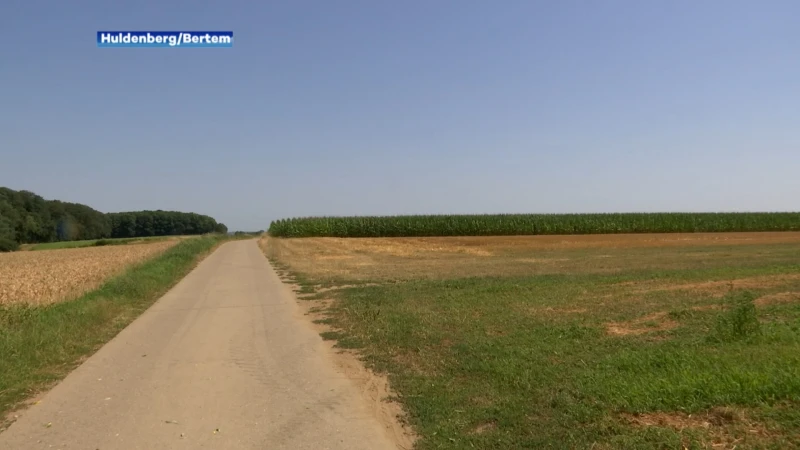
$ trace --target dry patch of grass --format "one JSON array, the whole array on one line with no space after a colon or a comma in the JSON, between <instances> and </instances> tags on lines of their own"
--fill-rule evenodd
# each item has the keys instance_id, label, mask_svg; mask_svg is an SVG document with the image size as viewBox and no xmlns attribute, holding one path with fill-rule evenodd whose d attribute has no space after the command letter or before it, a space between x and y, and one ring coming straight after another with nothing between
<instances>
[{"instance_id":1,"label":"dry patch of grass","mask_svg":"<svg viewBox=\"0 0 800 450\"><path fill-rule=\"evenodd\" d=\"M628 288L633 291L638 293L642 293L658 291L687 291L707 293L717 296L722 296L728 291L742 289L761 289L774 287L783 285L789 282L800 280L800 273L794 274L784 274L750 277L727 280L715 281L708 281L692 283L668 284L661 281L648 280L632 282L624 282L617 285L622 288Z\"/></svg>"},{"instance_id":2,"label":"dry patch of grass","mask_svg":"<svg viewBox=\"0 0 800 450\"><path fill-rule=\"evenodd\" d=\"M32 252L17 252L0 254L0 304L26 303L31 304L47 304L75 298L100 286L104 280L121 272L131 265L151 258L162 253L180 241L170 240L153 243L125 246L91 247L67 249L47 250Z\"/></svg>"},{"instance_id":3,"label":"dry patch of grass","mask_svg":"<svg viewBox=\"0 0 800 450\"><path fill-rule=\"evenodd\" d=\"M286 239L263 236L259 242L268 257L279 260L295 273L303 273L317 280L340 282L406 280L415 279L451 279L475 276L521 276L582 273L617 274L632 270L666 270L739 266L770 263L779 264L794 260L800 249L800 233L748 233L628 235L475 237L387 238L304 238ZM712 289L728 287L722 281L706 285L673 287L673 289ZM631 283L631 287L649 291L658 287L655 283L646 281Z\"/></svg>"},{"instance_id":4,"label":"dry patch of grass","mask_svg":"<svg viewBox=\"0 0 800 450\"><path fill-rule=\"evenodd\" d=\"M476 434L478 435L493 431L497 429L497 421L488 421L477 425L471 432L471 434Z\"/></svg>"},{"instance_id":5,"label":"dry patch of grass","mask_svg":"<svg viewBox=\"0 0 800 450\"><path fill-rule=\"evenodd\" d=\"M704 437L700 443L704 448L715 449L725 449L750 448L742 444L764 443L769 441L773 433L765 424L748 418L746 412L742 409L730 407L717 407L705 412L690 414L675 412L660 412L635 415L622 415L623 419L636 427L653 427L668 428L680 433L685 432L698 433Z\"/></svg>"},{"instance_id":6,"label":"dry patch of grass","mask_svg":"<svg viewBox=\"0 0 800 450\"><path fill-rule=\"evenodd\" d=\"M755 300L755 306L765 306L775 304L800 302L800 292L781 292L783 293L772 294L763 296Z\"/></svg>"},{"instance_id":7,"label":"dry patch of grass","mask_svg":"<svg viewBox=\"0 0 800 450\"><path fill-rule=\"evenodd\" d=\"M489 256L493 254L492 250L479 242L473 242L469 239L460 238L460 240L443 238L369 238L363 239L341 238L319 238L330 251L337 251L342 248L347 248L349 252L358 253L372 253L393 256L418 256L424 254L438 254L445 253L464 254L482 256ZM330 255L340 257L342 255Z\"/></svg>"},{"instance_id":8,"label":"dry patch of grass","mask_svg":"<svg viewBox=\"0 0 800 450\"><path fill-rule=\"evenodd\" d=\"M547 306L549 307L533 307L528 309L528 313L534 316L549 315L574 314L582 314L590 311L586 308L556 308Z\"/></svg>"},{"instance_id":9,"label":"dry patch of grass","mask_svg":"<svg viewBox=\"0 0 800 450\"><path fill-rule=\"evenodd\" d=\"M671 330L678 327L679 323L674 320L670 319L666 312L656 312L631 321L623 322L611 322L606 324L606 329L608 334L618 336L638 335L651 332Z\"/></svg>"},{"instance_id":10,"label":"dry patch of grass","mask_svg":"<svg viewBox=\"0 0 800 450\"><path fill-rule=\"evenodd\" d=\"M721 305L701 305L699 306L693 306L691 309L694 311L710 311L723 309Z\"/></svg>"},{"instance_id":11,"label":"dry patch of grass","mask_svg":"<svg viewBox=\"0 0 800 450\"><path fill-rule=\"evenodd\" d=\"M392 357L395 363L402 365L418 375L428 377L434 377L441 376L441 372L433 365L426 363L424 359L419 356L418 352L408 351L400 351L395 353Z\"/></svg>"}]
</instances>

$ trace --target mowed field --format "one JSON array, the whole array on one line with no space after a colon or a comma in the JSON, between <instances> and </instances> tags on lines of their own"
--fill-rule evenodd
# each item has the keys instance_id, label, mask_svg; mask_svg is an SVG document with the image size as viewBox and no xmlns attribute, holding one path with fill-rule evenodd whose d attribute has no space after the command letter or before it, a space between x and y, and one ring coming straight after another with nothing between
<instances>
[{"instance_id":1,"label":"mowed field","mask_svg":"<svg viewBox=\"0 0 800 450\"><path fill-rule=\"evenodd\" d=\"M120 273L133 264L139 263L162 253L179 242L178 238L150 242L146 240L133 244L31 251L0 253L0 303L5 305L22 303L38 305L73 299L98 287L105 280L112 276Z\"/></svg>"},{"instance_id":2,"label":"mowed field","mask_svg":"<svg viewBox=\"0 0 800 450\"><path fill-rule=\"evenodd\" d=\"M339 347L357 350L369 367L387 376L419 437L418 448L776 448L800 448L800 232L493 237L371 238L264 238L260 241L266 255L301 286L302 297L320 324L328 328L323 336L337 341Z\"/></svg>"}]
</instances>

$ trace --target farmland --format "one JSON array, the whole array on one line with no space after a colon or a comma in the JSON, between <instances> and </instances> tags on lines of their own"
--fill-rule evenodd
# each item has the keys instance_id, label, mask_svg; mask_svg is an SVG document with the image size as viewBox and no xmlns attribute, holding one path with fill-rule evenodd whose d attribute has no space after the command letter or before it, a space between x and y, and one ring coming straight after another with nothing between
<instances>
[{"instance_id":1,"label":"farmland","mask_svg":"<svg viewBox=\"0 0 800 450\"><path fill-rule=\"evenodd\" d=\"M339 347L356 350L370 368L387 375L420 439L417 448L798 448L800 439L800 232L727 233L365 238L312 237L291 239L267 237L260 242L266 255L301 287L303 305L324 329L323 336L336 342ZM332 235L336 233L299 227L285 235Z\"/></svg>"},{"instance_id":2,"label":"farmland","mask_svg":"<svg viewBox=\"0 0 800 450\"><path fill-rule=\"evenodd\" d=\"M511 214L489 215L437 215L354 217L317 217L282 219L272 223L268 232L275 237L404 237L427 236L502 236L525 235L568 235L630 233L748 232L787 231L800 231L800 213L605 213L601 214Z\"/></svg>"},{"instance_id":3,"label":"farmland","mask_svg":"<svg viewBox=\"0 0 800 450\"><path fill-rule=\"evenodd\" d=\"M106 279L121 272L130 265L144 261L162 253L176 244L178 240L169 240L137 245L119 245L24 252L0 253L0 304L26 303L31 304L46 304L74 298L96 288Z\"/></svg>"}]
</instances>

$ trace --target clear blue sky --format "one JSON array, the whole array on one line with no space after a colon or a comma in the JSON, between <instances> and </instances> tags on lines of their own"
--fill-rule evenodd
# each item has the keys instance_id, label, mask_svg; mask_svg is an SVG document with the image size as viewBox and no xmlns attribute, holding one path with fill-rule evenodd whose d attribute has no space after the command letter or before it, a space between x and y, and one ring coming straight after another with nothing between
<instances>
[{"instance_id":1,"label":"clear blue sky","mask_svg":"<svg viewBox=\"0 0 800 450\"><path fill-rule=\"evenodd\" d=\"M45 197L85 203L103 211L158 209L193 211L211 215L234 229L266 229L271 220L289 216L422 213L800 210L800 1L535 1L216 1L212 2L143 0L134 2L4 0L0 16L0 185L34 191ZM233 30L236 42L231 49L96 48L97 30Z\"/></svg>"}]
</instances>

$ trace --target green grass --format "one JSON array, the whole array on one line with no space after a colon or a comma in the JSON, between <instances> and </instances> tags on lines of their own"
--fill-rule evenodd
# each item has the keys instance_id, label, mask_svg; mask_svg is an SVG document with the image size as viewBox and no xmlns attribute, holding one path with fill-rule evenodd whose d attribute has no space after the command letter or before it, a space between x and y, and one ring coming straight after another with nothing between
<instances>
[{"instance_id":1,"label":"green grass","mask_svg":"<svg viewBox=\"0 0 800 450\"><path fill-rule=\"evenodd\" d=\"M126 238L101 239L91 240L65 241L22 245L21 249L31 251L89 247L95 246L118 245L127 245L136 242L156 242L168 239L169 237L158 236L158 237Z\"/></svg>"},{"instance_id":2,"label":"green grass","mask_svg":"<svg viewBox=\"0 0 800 450\"><path fill-rule=\"evenodd\" d=\"M268 234L275 237L384 237L429 236L557 235L585 234L640 233L718 232L781 231L800 231L800 213L629 213L607 214L515 214L493 215L438 215L363 217L317 217L282 219L271 223Z\"/></svg>"},{"instance_id":3,"label":"green grass","mask_svg":"<svg viewBox=\"0 0 800 450\"><path fill-rule=\"evenodd\" d=\"M62 378L77 365L81 358L89 355L114 336L191 270L201 257L208 254L216 245L227 239L219 236L208 236L184 240L154 259L133 267L121 275L107 281L97 290L89 293L76 300L42 307L20 306L0 307L0 418L23 400Z\"/></svg>"},{"instance_id":4,"label":"green grass","mask_svg":"<svg viewBox=\"0 0 800 450\"><path fill-rule=\"evenodd\" d=\"M407 281L375 286L354 287L318 295L338 298L325 321L334 327L322 337L337 340L340 347L359 349L368 366L387 374L420 437L418 449L461 448L558 448L601 449L710 448L712 442L736 442L739 448L800 448L800 304L791 302L755 307L754 299L766 294L800 290L797 263L767 263L760 266L651 270L634 267L613 275L581 273ZM623 283L680 283L766 276L783 277L781 282L745 290L733 290L721 298L700 289L627 291ZM655 414L711 416L712 427L636 426L627 415ZM660 324L660 312L676 325L639 334L613 335L606 330L610 323L635 324L641 328ZM307 277L300 280L307 284L315 281Z\"/></svg>"}]
</instances>

